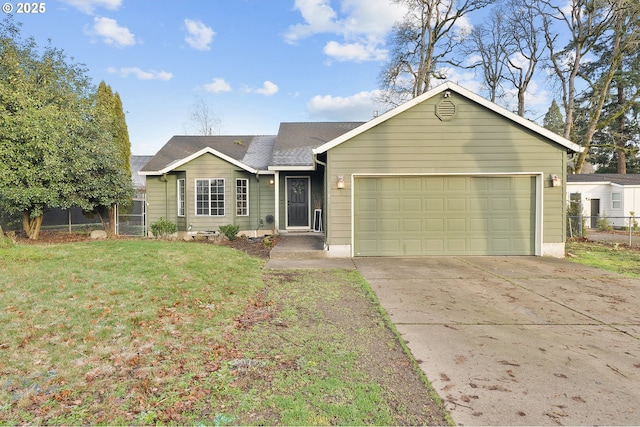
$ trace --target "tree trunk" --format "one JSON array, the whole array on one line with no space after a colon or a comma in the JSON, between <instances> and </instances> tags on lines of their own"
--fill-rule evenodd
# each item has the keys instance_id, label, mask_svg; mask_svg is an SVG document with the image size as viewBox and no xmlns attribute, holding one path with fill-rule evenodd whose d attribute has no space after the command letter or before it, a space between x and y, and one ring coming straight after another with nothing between
<instances>
[{"instance_id":1,"label":"tree trunk","mask_svg":"<svg viewBox=\"0 0 640 427\"><path fill-rule=\"evenodd\" d=\"M115 236L116 234L115 226L116 222L116 207L117 206L113 205L108 209L109 223L109 227L108 231L107 231L110 236Z\"/></svg>"},{"instance_id":2,"label":"tree trunk","mask_svg":"<svg viewBox=\"0 0 640 427\"><path fill-rule=\"evenodd\" d=\"M620 137L617 143L617 174L627 174L626 168L625 135L624 136L625 124L625 116L623 113L620 117L620 124L619 129ZM621 81L617 81L617 93L618 97L617 102L620 107L624 104L624 87ZM622 66L621 65L620 70L621 71Z\"/></svg>"},{"instance_id":3,"label":"tree trunk","mask_svg":"<svg viewBox=\"0 0 640 427\"><path fill-rule=\"evenodd\" d=\"M31 217L29 211L23 211L23 228L27 235L30 240L37 240L39 237L43 217L42 215L35 217Z\"/></svg>"}]
</instances>

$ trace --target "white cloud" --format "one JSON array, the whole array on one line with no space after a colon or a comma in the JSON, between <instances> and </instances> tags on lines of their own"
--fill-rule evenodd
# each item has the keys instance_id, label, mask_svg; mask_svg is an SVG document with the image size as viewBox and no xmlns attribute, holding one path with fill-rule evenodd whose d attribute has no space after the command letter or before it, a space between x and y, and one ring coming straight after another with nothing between
<instances>
[{"instance_id":1,"label":"white cloud","mask_svg":"<svg viewBox=\"0 0 640 427\"><path fill-rule=\"evenodd\" d=\"M104 8L110 10L117 10L121 6L122 0L59 0L85 13L89 14L93 13L94 9L99 8Z\"/></svg>"},{"instance_id":2,"label":"white cloud","mask_svg":"<svg viewBox=\"0 0 640 427\"><path fill-rule=\"evenodd\" d=\"M383 49L379 49L375 44L364 45L360 43L353 43L341 44L335 41L331 41L326 44L323 50L325 54L339 61L353 61L357 62L372 61L378 61L386 59L388 51Z\"/></svg>"},{"instance_id":3,"label":"white cloud","mask_svg":"<svg viewBox=\"0 0 640 427\"><path fill-rule=\"evenodd\" d=\"M305 38L318 34L334 34L343 38L343 41L333 41L328 43L324 49L325 54L340 61L362 61L373 60L378 61L386 59L387 51L379 47L384 44L386 36L395 24L404 14L404 7L387 0L344 0L339 12L332 8L330 0L295 0L295 7L301 14L304 22L290 26L284 37L285 41L291 44L295 44Z\"/></svg>"},{"instance_id":4,"label":"white cloud","mask_svg":"<svg viewBox=\"0 0 640 427\"><path fill-rule=\"evenodd\" d=\"M119 26L116 20L104 17L94 17L94 25L90 33L102 37L107 44L116 46L117 47L122 47L131 46L136 43L134 35L130 32L128 28Z\"/></svg>"},{"instance_id":5,"label":"white cloud","mask_svg":"<svg viewBox=\"0 0 640 427\"><path fill-rule=\"evenodd\" d=\"M321 96L319 95L312 98L307 105L307 109L314 119L349 121L365 121L371 119L376 111L382 114L387 108L385 105L377 101L380 95L380 90L375 90L369 92L365 91L346 97L342 97L329 95Z\"/></svg>"},{"instance_id":6,"label":"white cloud","mask_svg":"<svg viewBox=\"0 0 640 427\"><path fill-rule=\"evenodd\" d=\"M285 36L285 40L290 43L294 43L299 40L318 33L335 32L339 31L339 26L336 22L337 13L332 8L330 4L330 0L296 0L294 8L300 11L305 23L291 26Z\"/></svg>"},{"instance_id":7,"label":"white cloud","mask_svg":"<svg viewBox=\"0 0 640 427\"><path fill-rule=\"evenodd\" d=\"M119 75L120 77L127 78L128 76L133 74L135 76L140 80L157 80L168 81L173 77L173 73L162 71L153 71L155 70L145 71L137 67L126 67L118 69L111 67L106 70L110 73Z\"/></svg>"},{"instance_id":8,"label":"white cloud","mask_svg":"<svg viewBox=\"0 0 640 427\"><path fill-rule=\"evenodd\" d=\"M207 92L214 93L228 92L232 90L231 86L222 78L214 78L211 83L204 85L204 88Z\"/></svg>"},{"instance_id":9,"label":"white cloud","mask_svg":"<svg viewBox=\"0 0 640 427\"><path fill-rule=\"evenodd\" d=\"M248 93L254 93L261 94L267 96L271 96L275 94L279 91L279 87L277 85L270 81L265 81L262 88L255 89L247 88L246 91Z\"/></svg>"},{"instance_id":10,"label":"white cloud","mask_svg":"<svg viewBox=\"0 0 640 427\"><path fill-rule=\"evenodd\" d=\"M210 45L213 39L216 34L211 27L206 26L203 22L189 19L185 19L184 22L187 33L185 40L193 49L205 51L210 49Z\"/></svg>"}]
</instances>

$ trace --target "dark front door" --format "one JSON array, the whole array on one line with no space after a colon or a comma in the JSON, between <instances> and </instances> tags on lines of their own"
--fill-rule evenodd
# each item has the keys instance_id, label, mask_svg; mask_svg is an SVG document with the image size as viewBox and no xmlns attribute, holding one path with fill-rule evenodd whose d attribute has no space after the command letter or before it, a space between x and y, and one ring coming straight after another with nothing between
<instances>
[{"instance_id":1,"label":"dark front door","mask_svg":"<svg viewBox=\"0 0 640 427\"><path fill-rule=\"evenodd\" d=\"M591 199L591 228L594 229L598 228L598 222L600 210L600 199Z\"/></svg>"},{"instance_id":2,"label":"dark front door","mask_svg":"<svg viewBox=\"0 0 640 427\"><path fill-rule=\"evenodd\" d=\"M290 227L309 227L309 178L287 178L287 209L288 217L287 226Z\"/></svg>"}]
</instances>

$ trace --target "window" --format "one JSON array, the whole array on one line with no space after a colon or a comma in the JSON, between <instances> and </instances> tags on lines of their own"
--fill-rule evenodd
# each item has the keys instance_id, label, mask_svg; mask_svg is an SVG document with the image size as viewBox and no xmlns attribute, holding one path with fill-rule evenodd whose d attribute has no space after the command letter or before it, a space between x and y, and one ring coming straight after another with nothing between
<instances>
[{"instance_id":1,"label":"window","mask_svg":"<svg viewBox=\"0 0 640 427\"><path fill-rule=\"evenodd\" d=\"M236 216L249 216L248 205L248 179L236 179Z\"/></svg>"},{"instance_id":2,"label":"window","mask_svg":"<svg viewBox=\"0 0 640 427\"><path fill-rule=\"evenodd\" d=\"M618 193L612 193L612 209L620 209L621 207L621 193L617 192Z\"/></svg>"},{"instance_id":3,"label":"window","mask_svg":"<svg viewBox=\"0 0 640 427\"><path fill-rule=\"evenodd\" d=\"M225 200L224 195L225 187L225 183L224 179L196 179L196 215L203 216L225 216Z\"/></svg>"},{"instance_id":4,"label":"window","mask_svg":"<svg viewBox=\"0 0 640 427\"><path fill-rule=\"evenodd\" d=\"M185 217L185 189L186 191L185 183L185 179L177 179L177 208L179 217Z\"/></svg>"}]
</instances>

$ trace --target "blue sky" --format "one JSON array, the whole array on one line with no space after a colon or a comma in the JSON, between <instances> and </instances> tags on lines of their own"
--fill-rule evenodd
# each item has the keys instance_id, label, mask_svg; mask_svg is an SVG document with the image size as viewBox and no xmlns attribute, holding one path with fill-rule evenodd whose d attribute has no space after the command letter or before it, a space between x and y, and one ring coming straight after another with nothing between
<instances>
[{"instance_id":1,"label":"blue sky","mask_svg":"<svg viewBox=\"0 0 640 427\"><path fill-rule=\"evenodd\" d=\"M194 105L200 98L220 121L219 134L276 134L280 122L311 121L368 121L376 110L384 111L385 107L375 103L379 72L387 57L386 37L402 11L388 0L50 0L45 2L46 12L39 14L14 14L14 19L22 23L23 36L34 36L39 45L45 45L48 39L75 61L86 65L95 85L103 80L121 95L126 114L133 154L155 154L173 135L195 133L189 117ZM472 72L454 72L449 78L477 93L481 88ZM544 104L543 113L551 102L544 89L533 87L531 102ZM19 2L4 0L16 7Z\"/></svg>"}]
</instances>

